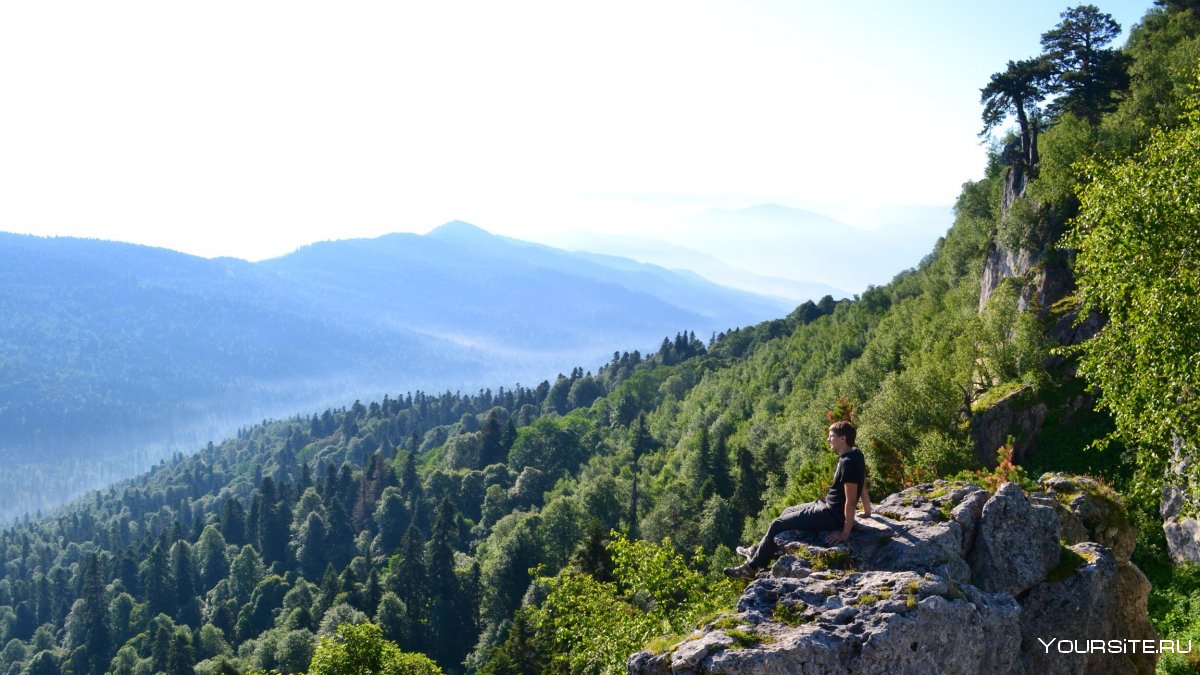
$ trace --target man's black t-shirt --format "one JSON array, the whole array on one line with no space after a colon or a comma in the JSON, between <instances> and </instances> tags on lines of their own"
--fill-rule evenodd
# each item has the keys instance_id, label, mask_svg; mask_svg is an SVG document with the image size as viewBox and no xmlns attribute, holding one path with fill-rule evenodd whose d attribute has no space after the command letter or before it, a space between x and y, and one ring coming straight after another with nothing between
<instances>
[{"instance_id":1,"label":"man's black t-shirt","mask_svg":"<svg viewBox=\"0 0 1200 675\"><path fill-rule=\"evenodd\" d=\"M853 483L858 485L858 495L862 494L866 479L866 468L864 456L858 448L853 448L839 458L835 472L833 482L824 500L830 506L839 522L844 524L844 513L846 497L844 487L846 483Z\"/></svg>"}]
</instances>

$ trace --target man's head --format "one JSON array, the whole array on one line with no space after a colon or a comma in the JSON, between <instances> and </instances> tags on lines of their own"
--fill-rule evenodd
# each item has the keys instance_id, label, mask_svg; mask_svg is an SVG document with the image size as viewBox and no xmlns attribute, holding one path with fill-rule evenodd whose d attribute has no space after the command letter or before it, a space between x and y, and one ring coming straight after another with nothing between
<instances>
[{"instance_id":1,"label":"man's head","mask_svg":"<svg viewBox=\"0 0 1200 675\"><path fill-rule=\"evenodd\" d=\"M831 446L835 445L836 440L844 441L846 449L854 447L856 436L856 429L850 422L844 421L840 421L833 424L829 427L829 432L828 439Z\"/></svg>"}]
</instances>

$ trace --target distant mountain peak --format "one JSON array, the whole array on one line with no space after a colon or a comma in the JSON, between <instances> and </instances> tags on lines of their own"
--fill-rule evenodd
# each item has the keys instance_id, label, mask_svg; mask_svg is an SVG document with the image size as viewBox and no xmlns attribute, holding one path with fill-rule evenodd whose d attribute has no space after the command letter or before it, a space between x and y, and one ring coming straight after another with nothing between
<instances>
[{"instance_id":1,"label":"distant mountain peak","mask_svg":"<svg viewBox=\"0 0 1200 675\"><path fill-rule=\"evenodd\" d=\"M467 222L459 220L452 220L432 230L425 236L444 239L451 238L459 238L470 237L474 238L495 236L489 232L477 226Z\"/></svg>"}]
</instances>

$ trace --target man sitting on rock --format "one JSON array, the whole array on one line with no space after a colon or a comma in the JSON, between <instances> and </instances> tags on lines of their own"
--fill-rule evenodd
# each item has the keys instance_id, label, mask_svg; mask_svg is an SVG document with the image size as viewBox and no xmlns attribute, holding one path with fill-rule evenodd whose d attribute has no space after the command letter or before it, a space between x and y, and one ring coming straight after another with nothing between
<instances>
[{"instance_id":1,"label":"man sitting on rock","mask_svg":"<svg viewBox=\"0 0 1200 675\"><path fill-rule=\"evenodd\" d=\"M833 531L824 539L828 545L835 545L848 539L855 522L856 507L861 497L864 517L871 517L871 502L868 494L865 458L855 445L856 429L850 422L839 421L829 427L827 439L830 447L839 457L832 484L823 500L786 508L778 518L774 519L760 542L753 549L737 548L748 559L744 564L724 569L725 574L733 578L752 579L775 557L779 550L774 538L781 532L792 530L809 531Z\"/></svg>"}]
</instances>

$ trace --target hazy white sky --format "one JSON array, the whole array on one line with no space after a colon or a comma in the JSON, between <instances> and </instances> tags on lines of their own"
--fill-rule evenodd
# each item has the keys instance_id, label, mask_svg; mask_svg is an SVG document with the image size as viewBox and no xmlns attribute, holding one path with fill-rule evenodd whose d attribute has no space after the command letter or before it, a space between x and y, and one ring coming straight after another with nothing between
<instances>
[{"instance_id":1,"label":"hazy white sky","mask_svg":"<svg viewBox=\"0 0 1200 675\"><path fill-rule=\"evenodd\" d=\"M981 175L979 88L1008 61L1035 55L1039 37L1068 5L1035 0L821 1L678 0L373 2L366 0L5 0L0 3L0 231L113 239L162 246L204 256L271 257L319 240L427 230L451 219L467 220L496 233L536 240L558 230L651 233L705 209L772 203L816 210L853 222L863 210L951 204L962 182ZM1144 0L1098 3L1128 29L1151 4Z\"/></svg>"}]
</instances>

